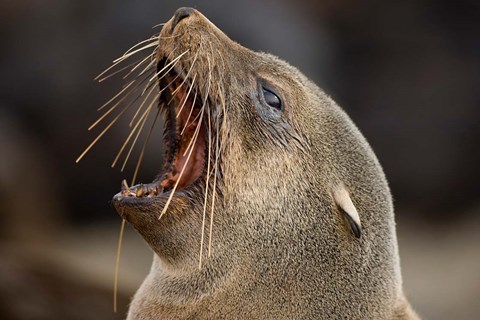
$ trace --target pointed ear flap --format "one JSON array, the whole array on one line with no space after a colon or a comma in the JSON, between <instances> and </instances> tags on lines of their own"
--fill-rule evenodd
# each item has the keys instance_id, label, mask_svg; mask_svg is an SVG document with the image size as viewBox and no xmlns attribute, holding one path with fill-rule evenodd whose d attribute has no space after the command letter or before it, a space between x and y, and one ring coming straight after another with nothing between
<instances>
[{"instance_id":1,"label":"pointed ear flap","mask_svg":"<svg viewBox=\"0 0 480 320\"><path fill-rule=\"evenodd\" d=\"M361 224L359 215L354 205L351 200L350 196L343 183L334 189L333 194L334 199L336 204L345 215L351 229L353 233L357 238L361 238Z\"/></svg>"}]
</instances>

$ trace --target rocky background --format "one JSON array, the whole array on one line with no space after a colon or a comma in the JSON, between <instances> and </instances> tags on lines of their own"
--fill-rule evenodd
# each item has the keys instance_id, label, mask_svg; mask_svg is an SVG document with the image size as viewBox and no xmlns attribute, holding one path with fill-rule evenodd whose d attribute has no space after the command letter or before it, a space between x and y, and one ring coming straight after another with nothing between
<instances>
[{"instance_id":1,"label":"rocky background","mask_svg":"<svg viewBox=\"0 0 480 320\"><path fill-rule=\"evenodd\" d=\"M120 181L133 175L134 163L123 173L109 167L126 134L122 126L115 127L78 166L74 160L96 135L85 130L97 117L96 108L118 91L121 84L117 79L98 86L92 79L128 48L156 32L151 26L167 21L179 6L195 6L233 39L250 48L273 53L295 65L328 92L350 115L370 142L384 168L394 194L405 289L413 305L425 319L475 319L480 312L480 185L480 2L473 0L448 1L444 0L366 1L341 0L253 1L198 1L0 0L0 7L0 160L0 313L3 319L122 319L131 295L149 269L152 254L133 230L127 230L122 258L118 313L112 313L113 275L119 219L109 201L120 188ZM161 156L160 147L149 148L139 181L151 181L160 166Z\"/></svg>"}]
</instances>

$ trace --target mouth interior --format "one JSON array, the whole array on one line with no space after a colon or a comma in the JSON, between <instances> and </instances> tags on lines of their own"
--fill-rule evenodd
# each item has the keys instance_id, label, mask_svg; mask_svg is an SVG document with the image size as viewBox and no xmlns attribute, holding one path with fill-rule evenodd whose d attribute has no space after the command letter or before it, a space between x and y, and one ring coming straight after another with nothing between
<instances>
[{"instance_id":1,"label":"mouth interior","mask_svg":"<svg viewBox=\"0 0 480 320\"><path fill-rule=\"evenodd\" d=\"M152 183L146 184L141 184L128 188L126 182L122 182L122 195L132 197L155 197L173 191L179 191L192 185L204 174L206 142L205 122L201 113L202 97L195 93L195 88L190 88L188 81L184 81L173 69L159 81L161 93L158 107L162 109L164 117L164 143L165 151L163 168ZM159 68L163 68L169 61L163 60L159 62Z\"/></svg>"}]
</instances>

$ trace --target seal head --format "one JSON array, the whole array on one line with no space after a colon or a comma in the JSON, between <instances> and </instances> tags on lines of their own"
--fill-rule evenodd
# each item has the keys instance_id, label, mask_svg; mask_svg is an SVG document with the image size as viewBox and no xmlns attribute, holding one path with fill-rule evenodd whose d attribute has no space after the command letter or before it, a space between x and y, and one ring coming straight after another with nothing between
<instances>
[{"instance_id":1,"label":"seal head","mask_svg":"<svg viewBox=\"0 0 480 320\"><path fill-rule=\"evenodd\" d=\"M155 253L151 271L132 301L128 319L415 319L402 292L397 243L391 196L383 171L367 142L346 114L320 89L292 66L270 54L254 52L234 42L196 10L182 7L162 28L157 51L157 73L160 92L159 107L164 119L165 164L152 183L130 187L124 186L113 202L118 211L143 237Z\"/></svg>"}]
</instances>

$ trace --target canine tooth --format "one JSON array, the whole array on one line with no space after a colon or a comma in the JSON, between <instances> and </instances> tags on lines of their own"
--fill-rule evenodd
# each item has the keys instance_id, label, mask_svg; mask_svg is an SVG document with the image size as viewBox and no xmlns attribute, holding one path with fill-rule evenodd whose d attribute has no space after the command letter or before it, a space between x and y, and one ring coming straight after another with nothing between
<instances>
[{"instance_id":1,"label":"canine tooth","mask_svg":"<svg viewBox=\"0 0 480 320\"><path fill-rule=\"evenodd\" d=\"M148 185L147 186L147 192L150 194L154 192L155 190L155 188L150 184Z\"/></svg>"},{"instance_id":2,"label":"canine tooth","mask_svg":"<svg viewBox=\"0 0 480 320\"><path fill-rule=\"evenodd\" d=\"M163 191L163 187L161 185L157 185L155 188L155 194L158 195Z\"/></svg>"},{"instance_id":3,"label":"canine tooth","mask_svg":"<svg viewBox=\"0 0 480 320\"><path fill-rule=\"evenodd\" d=\"M136 195L137 197L141 197L143 196L145 192L143 184L139 186L136 190Z\"/></svg>"},{"instance_id":4,"label":"canine tooth","mask_svg":"<svg viewBox=\"0 0 480 320\"><path fill-rule=\"evenodd\" d=\"M124 196L125 195L131 192L125 179L124 179L121 184L121 192Z\"/></svg>"}]
</instances>

